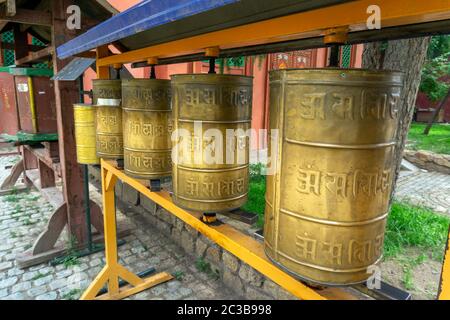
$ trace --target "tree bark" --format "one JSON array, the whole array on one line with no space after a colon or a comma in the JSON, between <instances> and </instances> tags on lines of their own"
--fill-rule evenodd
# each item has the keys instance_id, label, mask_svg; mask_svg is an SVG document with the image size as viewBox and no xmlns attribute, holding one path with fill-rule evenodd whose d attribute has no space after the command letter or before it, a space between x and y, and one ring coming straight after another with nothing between
<instances>
[{"instance_id":1,"label":"tree bark","mask_svg":"<svg viewBox=\"0 0 450 320\"><path fill-rule=\"evenodd\" d=\"M374 69L396 70L404 72L404 86L401 94L398 118L398 128L396 136L396 145L394 165L394 187L397 180L407 136L413 116L417 94L419 88L421 77L421 70L426 57L428 46L430 41L430 37L415 38L400 40L388 41L386 46L379 42L366 44L363 54L363 68Z\"/></svg>"}]
</instances>

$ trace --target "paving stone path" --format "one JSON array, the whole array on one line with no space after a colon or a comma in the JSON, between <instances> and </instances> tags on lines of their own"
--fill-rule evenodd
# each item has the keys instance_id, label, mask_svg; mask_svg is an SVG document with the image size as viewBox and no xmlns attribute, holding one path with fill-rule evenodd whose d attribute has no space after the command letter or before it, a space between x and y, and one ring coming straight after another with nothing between
<instances>
[{"instance_id":1,"label":"paving stone path","mask_svg":"<svg viewBox=\"0 0 450 320\"><path fill-rule=\"evenodd\" d=\"M427 207L437 212L450 215L450 175L436 172L424 172L420 170L418 171L402 171L399 178L395 195L396 198L400 200L407 201L413 204Z\"/></svg>"}]
</instances>

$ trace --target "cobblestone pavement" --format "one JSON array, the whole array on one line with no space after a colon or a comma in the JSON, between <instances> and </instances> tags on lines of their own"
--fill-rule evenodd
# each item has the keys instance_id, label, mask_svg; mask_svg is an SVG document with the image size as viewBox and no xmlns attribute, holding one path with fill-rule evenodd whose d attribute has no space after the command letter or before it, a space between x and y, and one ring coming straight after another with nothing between
<instances>
[{"instance_id":1,"label":"cobblestone pavement","mask_svg":"<svg viewBox=\"0 0 450 320\"><path fill-rule=\"evenodd\" d=\"M437 212L441 213L450 214L450 175L436 172L424 172L420 170L418 171L402 171L399 178L395 195L396 199L407 201L413 204L427 207Z\"/></svg>"},{"instance_id":2,"label":"cobblestone pavement","mask_svg":"<svg viewBox=\"0 0 450 320\"><path fill-rule=\"evenodd\" d=\"M53 209L51 205L36 191L0 196L0 299L34 299L38 300L77 299L98 273L104 265L105 261L103 252L93 254L89 256L76 259L66 259L65 263L58 265L42 264L23 270L19 269L16 265L15 258L17 254L29 249L38 235L43 229ZM189 299L227 299L238 298L219 281L207 274L196 269L193 258L186 256L182 249L155 229L136 222L133 213L126 212L126 217L122 216L118 220L125 219L132 230L132 234L123 239L127 242L119 248L120 262L134 272L144 271L151 266L156 267L157 271L167 271L177 277L173 280L130 297L130 299L160 300ZM0 157L0 182L6 176L4 167L14 160L10 157ZM93 200L99 199L99 194L95 194Z\"/></svg>"}]
</instances>

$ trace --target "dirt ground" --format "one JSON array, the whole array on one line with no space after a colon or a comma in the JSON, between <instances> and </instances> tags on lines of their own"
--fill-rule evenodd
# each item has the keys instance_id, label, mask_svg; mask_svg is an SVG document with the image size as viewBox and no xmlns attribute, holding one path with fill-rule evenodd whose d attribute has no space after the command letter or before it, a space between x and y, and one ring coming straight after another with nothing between
<instances>
[{"instance_id":1,"label":"dirt ground","mask_svg":"<svg viewBox=\"0 0 450 320\"><path fill-rule=\"evenodd\" d=\"M432 300L437 298L441 271L442 267L442 262L435 261L431 257L431 253L415 248L411 248L394 258L385 259L381 264L382 276L383 281L407 291L411 293L414 300Z\"/></svg>"}]
</instances>

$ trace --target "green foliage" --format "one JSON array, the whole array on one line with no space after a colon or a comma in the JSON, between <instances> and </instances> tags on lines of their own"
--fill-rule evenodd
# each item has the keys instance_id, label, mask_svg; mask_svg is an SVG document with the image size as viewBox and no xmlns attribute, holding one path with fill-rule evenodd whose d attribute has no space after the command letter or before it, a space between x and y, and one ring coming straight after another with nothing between
<instances>
[{"instance_id":1,"label":"green foliage","mask_svg":"<svg viewBox=\"0 0 450 320\"><path fill-rule=\"evenodd\" d=\"M2 199L6 202L16 202L20 199L19 198L15 193L11 193L13 194L7 195Z\"/></svg>"},{"instance_id":2,"label":"green foliage","mask_svg":"<svg viewBox=\"0 0 450 320\"><path fill-rule=\"evenodd\" d=\"M262 227L264 223L265 194L266 188L265 174L264 176L265 169L264 165L260 164L250 164L250 180L249 185L248 202L241 208L246 211L258 214L258 221L257 223L258 227Z\"/></svg>"},{"instance_id":3,"label":"green foliage","mask_svg":"<svg viewBox=\"0 0 450 320\"><path fill-rule=\"evenodd\" d=\"M427 58L422 69L422 75L420 87L420 91L425 93L431 101L438 101L444 98L450 86L450 84L440 80L443 76L450 74L450 64L449 60L450 56L450 36L440 36L432 38L427 55Z\"/></svg>"},{"instance_id":4,"label":"green foliage","mask_svg":"<svg viewBox=\"0 0 450 320\"><path fill-rule=\"evenodd\" d=\"M450 52L449 52L442 55L432 59L425 62L422 71L422 77L420 86L420 90L426 94L431 101L438 101L444 98L450 86L449 84L443 81L439 80L443 76L450 74L450 64L448 60L450 55Z\"/></svg>"},{"instance_id":5,"label":"green foliage","mask_svg":"<svg viewBox=\"0 0 450 320\"><path fill-rule=\"evenodd\" d=\"M438 35L432 37L428 48L427 54L427 58L432 59L437 57L443 54L443 53L450 52L450 36L448 35Z\"/></svg>"},{"instance_id":6,"label":"green foliage","mask_svg":"<svg viewBox=\"0 0 450 320\"><path fill-rule=\"evenodd\" d=\"M182 281L184 276L184 272L182 271L175 271L173 275L175 279L179 280L177 281Z\"/></svg>"},{"instance_id":7,"label":"green foliage","mask_svg":"<svg viewBox=\"0 0 450 320\"><path fill-rule=\"evenodd\" d=\"M65 256L61 257L54 258L50 263L51 263L51 265L63 264L66 268L74 266L79 264L79 260L80 252L76 250L77 246L77 242L76 237L72 235L73 236L70 236L66 243L67 250Z\"/></svg>"},{"instance_id":8,"label":"green foliage","mask_svg":"<svg viewBox=\"0 0 450 320\"><path fill-rule=\"evenodd\" d=\"M31 220L28 218L27 218L23 220L23 224L24 226L28 226L36 224L36 222Z\"/></svg>"},{"instance_id":9,"label":"green foliage","mask_svg":"<svg viewBox=\"0 0 450 320\"><path fill-rule=\"evenodd\" d=\"M27 200L32 201L38 201L36 200L40 199L41 196L39 195L30 195L26 197Z\"/></svg>"},{"instance_id":10,"label":"green foliage","mask_svg":"<svg viewBox=\"0 0 450 320\"><path fill-rule=\"evenodd\" d=\"M442 124L434 124L428 135L424 135L423 132L426 124L412 123L408 135L408 148L415 150L425 150L443 154L450 154L450 125Z\"/></svg>"},{"instance_id":11,"label":"green foliage","mask_svg":"<svg viewBox=\"0 0 450 320\"><path fill-rule=\"evenodd\" d=\"M414 290L414 285L412 273L413 269L408 265L404 265L403 268L403 277L402 281L404 286L406 290Z\"/></svg>"},{"instance_id":12,"label":"green foliage","mask_svg":"<svg viewBox=\"0 0 450 320\"><path fill-rule=\"evenodd\" d=\"M198 271L199 270L201 272L206 273L210 278L217 279L220 277L218 270L213 270L210 264L203 259L202 258L198 258L196 261L195 265Z\"/></svg>"},{"instance_id":13,"label":"green foliage","mask_svg":"<svg viewBox=\"0 0 450 320\"><path fill-rule=\"evenodd\" d=\"M62 259L62 263L66 268L74 266L79 264L79 262L78 257L72 254L69 254Z\"/></svg>"},{"instance_id":14,"label":"green foliage","mask_svg":"<svg viewBox=\"0 0 450 320\"><path fill-rule=\"evenodd\" d=\"M50 273L51 272L46 273L42 273L38 272L35 276L33 276L32 280L37 280L41 278L43 278L49 275Z\"/></svg>"},{"instance_id":15,"label":"green foliage","mask_svg":"<svg viewBox=\"0 0 450 320\"><path fill-rule=\"evenodd\" d=\"M407 203L402 203L394 202L392 206L390 214L388 218L384 247L384 253L385 257L393 257L403 252L405 247L418 247L427 250L431 250L434 259L442 259L445 245L447 240L450 222L450 218L435 213L429 209L411 205Z\"/></svg>"},{"instance_id":16,"label":"green foliage","mask_svg":"<svg viewBox=\"0 0 450 320\"><path fill-rule=\"evenodd\" d=\"M67 293L62 296L62 299L67 300L78 300L80 297L83 291L80 289L72 289Z\"/></svg>"}]
</instances>

